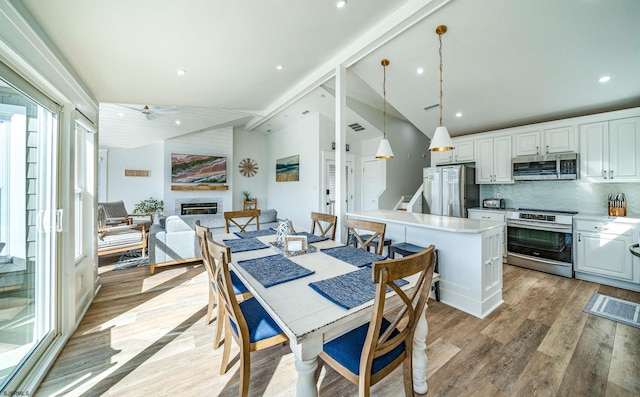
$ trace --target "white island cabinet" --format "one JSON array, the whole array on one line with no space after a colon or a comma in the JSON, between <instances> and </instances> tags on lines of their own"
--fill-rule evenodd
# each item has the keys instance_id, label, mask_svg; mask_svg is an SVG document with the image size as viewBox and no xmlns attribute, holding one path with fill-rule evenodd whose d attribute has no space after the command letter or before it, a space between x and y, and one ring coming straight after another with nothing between
<instances>
[{"instance_id":1,"label":"white island cabinet","mask_svg":"<svg viewBox=\"0 0 640 397\"><path fill-rule=\"evenodd\" d=\"M391 238L394 243L406 242L425 247L433 244L438 251L440 282L440 298L441 302L480 318L484 318L502 304L502 266L504 222L460 218L387 210L352 211L345 214L350 218L370 220L387 224L385 238Z\"/></svg>"}]
</instances>

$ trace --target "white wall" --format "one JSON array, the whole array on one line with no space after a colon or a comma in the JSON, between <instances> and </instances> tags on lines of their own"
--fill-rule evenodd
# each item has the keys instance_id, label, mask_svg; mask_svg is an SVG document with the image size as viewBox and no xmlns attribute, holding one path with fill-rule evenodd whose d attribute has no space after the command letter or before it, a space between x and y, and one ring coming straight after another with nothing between
<instances>
[{"instance_id":1,"label":"white wall","mask_svg":"<svg viewBox=\"0 0 640 397\"><path fill-rule=\"evenodd\" d=\"M304 119L281 130L274 132L268 136L268 147L269 157L266 164L267 178L267 198L268 208L275 208L278 212L278 218L286 218L292 221L294 225L301 225L306 228L310 223L310 211L319 208L320 163L319 132L320 116L317 112L309 115ZM276 160L294 155L300 155L300 177L298 182L275 182L275 164Z\"/></svg>"},{"instance_id":2,"label":"white wall","mask_svg":"<svg viewBox=\"0 0 640 397\"><path fill-rule=\"evenodd\" d=\"M128 211L133 212L135 204L144 199L152 198L162 200L164 195L164 165L165 159L163 155L163 142L132 149L114 148L107 151L107 174L106 193L107 201L116 201L123 200ZM124 175L126 169L131 170L146 170L150 172L149 177L133 177Z\"/></svg>"},{"instance_id":3,"label":"white wall","mask_svg":"<svg viewBox=\"0 0 640 397\"><path fill-rule=\"evenodd\" d=\"M164 188L164 206L166 215L175 214L175 199L191 199L214 198L222 200L222 211L232 210L233 204L233 190L235 173L232 169L235 163L233 152L233 127L224 128L194 133L166 140L164 144L164 174L163 181L158 185ZM171 190L171 166L170 157L172 153L212 155L227 156L227 185L231 188L228 190L210 190L200 191L196 190L180 191Z\"/></svg>"},{"instance_id":4,"label":"white wall","mask_svg":"<svg viewBox=\"0 0 640 397\"><path fill-rule=\"evenodd\" d=\"M430 155L428 151L429 139L410 123L387 115L387 135L394 154L394 159L384 160L386 167L386 189L379 198L379 209L393 209L403 195L413 195L422 183L422 169L430 165ZM362 141L362 157L375 156L381 137ZM360 173L357 178L361 178L361 168Z\"/></svg>"},{"instance_id":5,"label":"white wall","mask_svg":"<svg viewBox=\"0 0 640 397\"><path fill-rule=\"evenodd\" d=\"M267 182L268 176L267 170L270 162L268 153L266 149L267 145L267 137L261 133L255 132L249 132L242 128L234 128L233 135L233 153L234 163L230 166L233 171L234 182L231 186L233 193L233 210L242 210L244 197L243 192L246 191L250 192L252 197L257 198L259 208L264 209L271 208L267 199ZM245 177L239 171L239 165L241 160L249 158L256 162L258 166L258 171L254 177Z\"/></svg>"}]
</instances>

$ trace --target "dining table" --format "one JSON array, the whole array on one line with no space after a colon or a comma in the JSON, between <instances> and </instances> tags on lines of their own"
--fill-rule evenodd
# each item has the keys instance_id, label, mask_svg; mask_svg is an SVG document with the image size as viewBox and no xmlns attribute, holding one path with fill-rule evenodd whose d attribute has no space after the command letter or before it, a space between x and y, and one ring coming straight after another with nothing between
<instances>
[{"instance_id":1,"label":"dining table","mask_svg":"<svg viewBox=\"0 0 640 397\"><path fill-rule=\"evenodd\" d=\"M362 295L361 291L375 287L372 278L370 265L365 264L366 258L357 263L348 256L334 255L354 247L344 245L329 239L324 239L309 235L308 250L290 253L275 245L276 234L266 231L245 234L241 233L214 234L212 239L230 246L232 251L230 267L289 338L289 345L295 357L295 366L297 373L296 396L301 397L319 396L315 375L319 356L324 344L370 321L373 310L373 296ZM413 380L415 392L422 394L427 392L426 376L427 372L426 340L428 328L424 311L419 319L413 342ZM337 280L357 274L364 274L368 278L348 287L347 294L343 289L342 294L347 301L346 305L330 298L321 288L342 283ZM394 292L389 292L386 306L389 310L400 306L401 302ZM403 289L412 289L419 278L415 275L406 279Z\"/></svg>"}]
</instances>

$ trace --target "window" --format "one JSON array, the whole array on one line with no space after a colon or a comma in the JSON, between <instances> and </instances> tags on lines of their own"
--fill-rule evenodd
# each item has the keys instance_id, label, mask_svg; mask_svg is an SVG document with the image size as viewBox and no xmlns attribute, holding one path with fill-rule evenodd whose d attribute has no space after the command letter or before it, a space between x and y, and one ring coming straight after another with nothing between
<instances>
[{"instance_id":1,"label":"window","mask_svg":"<svg viewBox=\"0 0 640 397\"><path fill-rule=\"evenodd\" d=\"M92 227L94 223L90 221L92 214L92 204L90 201L94 194L93 181L94 183L94 157L93 153L94 149L94 133L95 129L92 124L86 122L80 114L77 118L75 129L74 150L74 170L75 174L74 181L74 251L76 264L86 258L91 250L92 240L89 236L93 235Z\"/></svg>"}]
</instances>

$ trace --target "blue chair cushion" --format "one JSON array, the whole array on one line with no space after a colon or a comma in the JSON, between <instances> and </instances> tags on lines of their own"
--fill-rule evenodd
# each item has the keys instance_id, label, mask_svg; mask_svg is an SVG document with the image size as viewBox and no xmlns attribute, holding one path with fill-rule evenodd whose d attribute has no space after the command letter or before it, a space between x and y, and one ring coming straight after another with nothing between
<instances>
[{"instance_id":1,"label":"blue chair cushion","mask_svg":"<svg viewBox=\"0 0 640 397\"><path fill-rule=\"evenodd\" d=\"M361 234L360 237L365 241L371 237L373 235L371 234ZM383 245L390 245L392 242L393 241L389 238L385 238L383 242ZM376 243L378 243L380 236L376 236L372 241Z\"/></svg>"},{"instance_id":2,"label":"blue chair cushion","mask_svg":"<svg viewBox=\"0 0 640 397\"><path fill-rule=\"evenodd\" d=\"M240 295L245 293L250 292L247 288L242 282L236 274L235 272L231 271L230 274L231 274L231 278L233 289L235 295ZM212 282L213 290L217 292L217 286L216 288L215 282Z\"/></svg>"},{"instance_id":3,"label":"blue chair cushion","mask_svg":"<svg viewBox=\"0 0 640 397\"><path fill-rule=\"evenodd\" d=\"M281 329L269 315L255 298L251 298L239 303L240 308L245 318L249 331L250 339L250 343L254 343L277 335L282 333ZM238 333L237 326L232 320L231 323L233 330L236 334Z\"/></svg>"},{"instance_id":4,"label":"blue chair cushion","mask_svg":"<svg viewBox=\"0 0 640 397\"><path fill-rule=\"evenodd\" d=\"M402 242L404 243L399 243L392 246L396 250L409 252L413 253L417 253L422 251L426 249L426 247L424 247L418 246L410 243Z\"/></svg>"},{"instance_id":5,"label":"blue chair cushion","mask_svg":"<svg viewBox=\"0 0 640 397\"><path fill-rule=\"evenodd\" d=\"M369 322L343 335L336 339L324 344L323 351L355 375L359 376L359 370L360 360L369 325ZM405 345L404 342L383 356L374 359L372 366L372 375L384 368L405 351ZM389 326L390 322L383 318L381 326L381 333L385 331ZM396 336L399 332L395 329L391 336Z\"/></svg>"}]
</instances>

